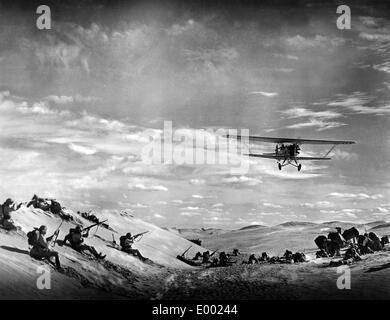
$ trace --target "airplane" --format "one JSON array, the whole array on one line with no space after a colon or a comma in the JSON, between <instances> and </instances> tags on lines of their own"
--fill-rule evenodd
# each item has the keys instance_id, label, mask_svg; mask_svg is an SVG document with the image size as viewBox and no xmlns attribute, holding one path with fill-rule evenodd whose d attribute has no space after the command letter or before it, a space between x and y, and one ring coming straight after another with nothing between
<instances>
[{"instance_id":1,"label":"airplane","mask_svg":"<svg viewBox=\"0 0 390 320\"><path fill-rule=\"evenodd\" d=\"M331 160L331 158L327 157L331 151L335 148L336 145L345 144L355 144L355 141L346 141L324 140L303 139L297 138L276 138L272 137L250 136L230 135L226 135L225 138L233 138L240 140L243 138L248 139L249 137L249 142L259 142L276 143L275 152L271 153L257 154L253 153L245 154L252 157L257 157L277 160L279 170L282 170L282 167L289 165L296 167L300 172L302 165L297 161L310 160ZM329 151L322 157L307 157L299 156L301 148L299 146L303 144L324 144L333 145Z\"/></svg>"}]
</instances>

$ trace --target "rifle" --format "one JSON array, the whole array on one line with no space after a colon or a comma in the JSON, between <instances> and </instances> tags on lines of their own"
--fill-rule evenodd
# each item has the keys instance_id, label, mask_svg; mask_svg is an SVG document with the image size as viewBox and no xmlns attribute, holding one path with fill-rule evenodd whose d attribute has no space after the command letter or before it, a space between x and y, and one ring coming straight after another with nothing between
<instances>
[{"instance_id":1,"label":"rifle","mask_svg":"<svg viewBox=\"0 0 390 320\"><path fill-rule=\"evenodd\" d=\"M107 218L106 220L93 224L87 227L82 229L82 232L87 231L94 227L99 225L109 220Z\"/></svg>"},{"instance_id":2,"label":"rifle","mask_svg":"<svg viewBox=\"0 0 390 320\"><path fill-rule=\"evenodd\" d=\"M183 257L184 257L184 256L189 250L192 246L192 244L190 247L183 252L180 256Z\"/></svg>"},{"instance_id":3,"label":"rifle","mask_svg":"<svg viewBox=\"0 0 390 320\"><path fill-rule=\"evenodd\" d=\"M150 231L146 231L141 233L140 233L133 236L133 239L135 239L143 235L144 234L148 233Z\"/></svg>"},{"instance_id":4,"label":"rifle","mask_svg":"<svg viewBox=\"0 0 390 320\"><path fill-rule=\"evenodd\" d=\"M116 244L116 241L113 233L112 236L113 242L112 240L113 244Z\"/></svg>"},{"instance_id":5,"label":"rifle","mask_svg":"<svg viewBox=\"0 0 390 320\"><path fill-rule=\"evenodd\" d=\"M214 251L210 256L210 259L218 250L218 249Z\"/></svg>"},{"instance_id":6,"label":"rifle","mask_svg":"<svg viewBox=\"0 0 390 320\"><path fill-rule=\"evenodd\" d=\"M52 241L52 247L54 247L58 238L61 226L62 226L63 222L62 220L59 226L55 231L52 237L55 237L54 241Z\"/></svg>"}]
</instances>

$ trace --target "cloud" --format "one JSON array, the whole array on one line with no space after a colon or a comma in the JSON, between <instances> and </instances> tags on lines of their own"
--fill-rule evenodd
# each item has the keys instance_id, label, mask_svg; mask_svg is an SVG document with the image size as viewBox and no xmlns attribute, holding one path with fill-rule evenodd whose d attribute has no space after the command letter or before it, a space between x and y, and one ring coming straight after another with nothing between
<instances>
[{"instance_id":1,"label":"cloud","mask_svg":"<svg viewBox=\"0 0 390 320\"><path fill-rule=\"evenodd\" d=\"M165 219L165 217L157 213L156 212L153 216L156 218L161 219Z\"/></svg>"},{"instance_id":2,"label":"cloud","mask_svg":"<svg viewBox=\"0 0 390 320\"><path fill-rule=\"evenodd\" d=\"M233 177L229 177L221 179L221 183L229 185L229 184L234 185L254 186L255 186L262 183L262 180L258 178L254 178L246 176L231 176Z\"/></svg>"},{"instance_id":3,"label":"cloud","mask_svg":"<svg viewBox=\"0 0 390 320\"><path fill-rule=\"evenodd\" d=\"M310 208L322 208L333 207L335 204L333 202L325 201L318 201L313 203L307 202L302 204L302 206Z\"/></svg>"},{"instance_id":4,"label":"cloud","mask_svg":"<svg viewBox=\"0 0 390 320\"><path fill-rule=\"evenodd\" d=\"M383 115L390 115L390 105L377 106L373 106L372 98L365 96L362 92L357 92L351 95L340 95L339 99L335 101L330 102L326 105L334 107L342 107L357 114L371 114L380 116ZM366 105L370 103L370 107Z\"/></svg>"},{"instance_id":5,"label":"cloud","mask_svg":"<svg viewBox=\"0 0 390 320\"><path fill-rule=\"evenodd\" d=\"M287 54L273 54L277 57L284 58L290 60L295 60L293 61L299 60L299 57L293 55Z\"/></svg>"},{"instance_id":6,"label":"cloud","mask_svg":"<svg viewBox=\"0 0 390 320\"><path fill-rule=\"evenodd\" d=\"M187 32L192 30L198 26L198 25L193 19L189 19L183 24L174 24L167 29L166 31L168 35L175 36L179 36L184 34Z\"/></svg>"},{"instance_id":7,"label":"cloud","mask_svg":"<svg viewBox=\"0 0 390 320\"><path fill-rule=\"evenodd\" d=\"M370 195L363 193L345 193L333 192L328 194L331 198L332 197L340 199L348 199L367 200L369 199L374 200L383 198L383 194L376 194Z\"/></svg>"},{"instance_id":8,"label":"cloud","mask_svg":"<svg viewBox=\"0 0 390 320\"><path fill-rule=\"evenodd\" d=\"M172 203L181 204L185 203L184 202L184 201L179 199L178 199L171 200Z\"/></svg>"},{"instance_id":9,"label":"cloud","mask_svg":"<svg viewBox=\"0 0 390 320\"><path fill-rule=\"evenodd\" d=\"M205 184L205 180L203 179L191 179L190 182L190 184L197 185L201 185Z\"/></svg>"},{"instance_id":10,"label":"cloud","mask_svg":"<svg viewBox=\"0 0 390 320\"><path fill-rule=\"evenodd\" d=\"M154 184L154 181L150 179L144 178L131 178L129 184L128 182L128 187L130 190L149 191L168 191L168 188L162 185Z\"/></svg>"},{"instance_id":11,"label":"cloud","mask_svg":"<svg viewBox=\"0 0 390 320\"><path fill-rule=\"evenodd\" d=\"M279 212L259 212L261 213L256 213L262 216L278 216L282 214Z\"/></svg>"},{"instance_id":12,"label":"cloud","mask_svg":"<svg viewBox=\"0 0 390 320\"><path fill-rule=\"evenodd\" d=\"M289 109L280 112L285 115L286 115L290 118L295 118L308 117L326 119L332 119L342 117L342 114L339 113L331 110L319 111L315 111L300 107L297 107Z\"/></svg>"},{"instance_id":13,"label":"cloud","mask_svg":"<svg viewBox=\"0 0 390 320\"><path fill-rule=\"evenodd\" d=\"M376 211L372 214L375 216L383 216L390 215L389 209L381 207L376 207L378 208L374 209Z\"/></svg>"},{"instance_id":14,"label":"cloud","mask_svg":"<svg viewBox=\"0 0 390 320\"><path fill-rule=\"evenodd\" d=\"M365 40L373 41L386 42L390 41L390 35L386 34L374 34L363 32L362 31L359 35L359 37Z\"/></svg>"},{"instance_id":15,"label":"cloud","mask_svg":"<svg viewBox=\"0 0 390 320\"><path fill-rule=\"evenodd\" d=\"M68 145L69 149L70 149L78 153L80 153L86 155L92 155L96 153L96 150L92 148L90 148L83 146L75 144L71 143L73 144Z\"/></svg>"},{"instance_id":16,"label":"cloud","mask_svg":"<svg viewBox=\"0 0 390 320\"><path fill-rule=\"evenodd\" d=\"M381 21L382 20L371 16L360 16L359 19L364 25L368 27L375 28L379 27L379 25Z\"/></svg>"},{"instance_id":17,"label":"cloud","mask_svg":"<svg viewBox=\"0 0 390 320\"><path fill-rule=\"evenodd\" d=\"M388 73L390 73L390 62L383 62L385 63L377 64L373 65L373 69L383 72ZM389 39L390 41L390 37L389 35Z\"/></svg>"},{"instance_id":18,"label":"cloud","mask_svg":"<svg viewBox=\"0 0 390 320\"><path fill-rule=\"evenodd\" d=\"M317 131L321 131L340 127L347 125L346 123L332 121L328 121L317 119L309 119L308 121L294 124L286 126L285 128L292 129L300 129L304 128L317 127Z\"/></svg>"},{"instance_id":19,"label":"cloud","mask_svg":"<svg viewBox=\"0 0 390 320\"><path fill-rule=\"evenodd\" d=\"M358 155L355 153L336 149L331 152L332 159L343 160L356 160L358 159Z\"/></svg>"},{"instance_id":20,"label":"cloud","mask_svg":"<svg viewBox=\"0 0 390 320\"><path fill-rule=\"evenodd\" d=\"M328 215L330 214L333 218L342 219L346 217L349 218L357 219L359 217L355 214L358 213L360 213L364 210L353 208L354 209L345 208L347 209L335 210L320 210L321 213Z\"/></svg>"},{"instance_id":21,"label":"cloud","mask_svg":"<svg viewBox=\"0 0 390 320\"><path fill-rule=\"evenodd\" d=\"M249 94L260 95L270 98L278 96L278 93L277 92L273 92L257 91L251 91L253 92L249 92L251 93Z\"/></svg>"},{"instance_id":22,"label":"cloud","mask_svg":"<svg viewBox=\"0 0 390 320\"><path fill-rule=\"evenodd\" d=\"M138 203L134 204L127 205L130 207L133 208L146 208L150 207L144 204Z\"/></svg>"},{"instance_id":23,"label":"cloud","mask_svg":"<svg viewBox=\"0 0 390 320\"><path fill-rule=\"evenodd\" d=\"M64 96L50 95L42 99L45 101L52 102L56 104L63 105L73 103L87 103L100 101L101 99L96 97L92 97L88 96L86 97L80 95L70 96Z\"/></svg>"},{"instance_id":24,"label":"cloud","mask_svg":"<svg viewBox=\"0 0 390 320\"><path fill-rule=\"evenodd\" d=\"M195 212L191 211L192 212L185 211L184 212L180 212L180 215L189 217L201 215L200 214L199 212Z\"/></svg>"},{"instance_id":25,"label":"cloud","mask_svg":"<svg viewBox=\"0 0 390 320\"><path fill-rule=\"evenodd\" d=\"M280 112L285 115L290 119L305 118L309 118L304 122L302 122L286 126L285 128L292 129L297 129L311 127L318 127L317 131L321 131L339 127L347 125L341 122L331 121L327 120L342 117L342 114L331 110L315 111L300 107L296 107Z\"/></svg>"},{"instance_id":26,"label":"cloud","mask_svg":"<svg viewBox=\"0 0 390 320\"><path fill-rule=\"evenodd\" d=\"M269 203L266 202L264 203L263 204L264 207L277 208L282 208L282 206L277 204Z\"/></svg>"},{"instance_id":27,"label":"cloud","mask_svg":"<svg viewBox=\"0 0 390 320\"><path fill-rule=\"evenodd\" d=\"M181 208L181 210L188 210L192 211L201 210L201 208L199 207L195 207L189 206L187 207Z\"/></svg>"},{"instance_id":28,"label":"cloud","mask_svg":"<svg viewBox=\"0 0 390 320\"><path fill-rule=\"evenodd\" d=\"M345 212L344 214L349 217L353 218L357 218L357 215L353 213L349 212Z\"/></svg>"}]
</instances>

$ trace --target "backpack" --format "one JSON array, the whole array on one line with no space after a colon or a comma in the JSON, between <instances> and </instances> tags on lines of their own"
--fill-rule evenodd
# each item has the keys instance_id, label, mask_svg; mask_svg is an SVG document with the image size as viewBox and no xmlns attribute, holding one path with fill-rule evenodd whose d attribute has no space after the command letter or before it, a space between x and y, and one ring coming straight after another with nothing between
<instances>
[{"instance_id":1,"label":"backpack","mask_svg":"<svg viewBox=\"0 0 390 320\"><path fill-rule=\"evenodd\" d=\"M120 245L121 247L125 247L126 237L127 236L121 236L120 239Z\"/></svg>"},{"instance_id":2,"label":"backpack","mask_svg":"<svg viewBox=\"0 0 390 320\"><path fill-rule=\"evenodd\" d=\"M27 233L28 243L31 246L35 246L37 244L38 240L38 236L37 232L39 229L37 228L33 228L35 229Z\"/></svg>"}]
</instances>

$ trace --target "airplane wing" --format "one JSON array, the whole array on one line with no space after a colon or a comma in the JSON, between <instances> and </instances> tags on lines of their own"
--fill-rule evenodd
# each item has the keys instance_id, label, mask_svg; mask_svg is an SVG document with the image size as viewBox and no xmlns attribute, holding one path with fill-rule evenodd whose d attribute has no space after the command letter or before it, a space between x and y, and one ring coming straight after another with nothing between
<instances>
[{"instance_id":1,"label":"airplane wing","mask_svg":"<svg viewBox=\"0 0 390 320\"><path fill-rule=\"evenodd\" d=\"M266 158L271 159L282 160L285 158L282 156L278 156L274 154L246 154L247 156L254 157ZM331 158L327 157L296 157L295 159L299 161L302 160L331 160Z\"/></svg>"},{"instance_id":2,"label":"airplane wing","mask_svg":"<svg viewBox=\"0 0 390 320\"><path fill-rule=\"evenodd\" d=\"M297 157L294 159L299 160L331 160L331 158L327 157Z\"/></svg>"},{"instance_id":3,"label":"airplane wing","mask_svg":"<svg viewBox=\"0 0 390 320\"><path fill-rule=\"evenodd\" d=\"M328 140L318 140L310 139L288 138L279 138L269 137L253 136L243 137L240 135L226 135L226 138L234 138L238 140L245 138L245 139L249 138L249 142L258 142L279 143L287 143L308 144L329 144L333 145L344 144L355 144L355 142L353 141Z\"/></svg>"}]
</instances>

